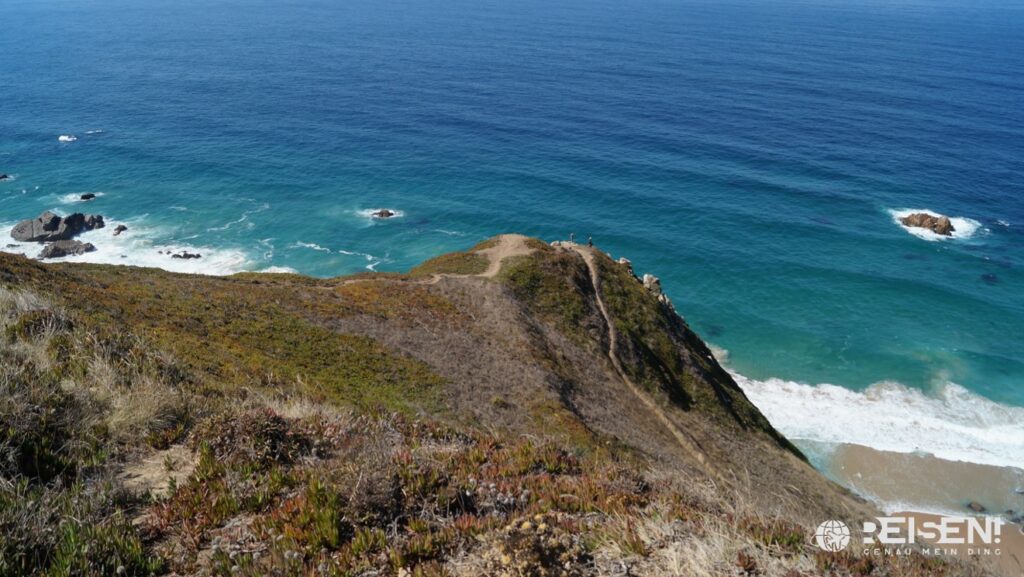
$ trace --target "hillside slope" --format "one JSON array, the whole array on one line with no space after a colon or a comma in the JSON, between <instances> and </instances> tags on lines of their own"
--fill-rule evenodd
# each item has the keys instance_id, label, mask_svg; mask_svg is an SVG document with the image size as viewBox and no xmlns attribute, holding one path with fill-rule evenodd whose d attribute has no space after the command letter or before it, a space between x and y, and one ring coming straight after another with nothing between
<instances>
[{"instance_id":1,"label":"hillside slope","mask_svg":"<svg viewBox=\"0 0 1024 577\"><path fill-rule=\"evenodd\" d=\"M368 274L325 280L283 274L244 274L226 278L180 275L159 270L92 265L45 265L0 252L0 321L3 362L0 522L7 537L0 549L0 574L133 574L451 574L565 575L630 574L937 574L969 571L915 556L888 561L818 553L808 545L812 527L825 518L857 519L873 514L870 508L818 474L754 407L674 309L643 287L628 267L587 246L554 246L516 235L502 235L469 250L432 259L406 274Z\"/></svg>"}]
</instances>

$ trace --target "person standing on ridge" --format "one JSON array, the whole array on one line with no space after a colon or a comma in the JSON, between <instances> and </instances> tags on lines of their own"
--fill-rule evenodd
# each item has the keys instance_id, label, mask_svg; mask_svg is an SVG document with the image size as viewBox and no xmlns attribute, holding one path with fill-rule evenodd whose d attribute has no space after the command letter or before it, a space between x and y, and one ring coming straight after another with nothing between
<instances>
[{"instance_id":1,"label":"person standing on ridge","mask_svg":"<svg viewBox=\"0 0 1024 577\"><path fill-rule=\"evenodd\" d=\"M574 240L575 236L573 232L571 232L569 236L569 240L570 244L574 244L575 242Z\"/></svg>"},{"instance_id":2,"label":"person standing on ridge","mask_svg":"<svg viewBox=\"0 0 1024 577\"><path fill-rule=\"evenodd\" d=\"M588 235L588 239L587 243L588 247L593 247L593 240L592 236Z\"/></svg>"}]
</instances>

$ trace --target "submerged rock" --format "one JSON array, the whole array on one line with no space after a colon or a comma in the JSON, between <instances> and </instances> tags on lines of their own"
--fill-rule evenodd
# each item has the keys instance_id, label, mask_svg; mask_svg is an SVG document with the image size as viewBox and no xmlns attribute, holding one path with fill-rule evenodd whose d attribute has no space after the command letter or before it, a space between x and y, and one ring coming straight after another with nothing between
<instances>
[{"instance_id":1,"label":"submerged rock","mask_svg":"<svg viewBox=\"0 0 1024 577\"><path fill-rule=\"evenodd\" d=\"M926 213L914 213L899 219L904 226L929 229L937 234L945 236L951 236L955 229L948 217L944 216L937 216Z\"/></svg>"},{"instance_id":2,"label":"submerged rock","mask_svg":"<svg viewBox=\"0 0 1024 577\"><path fill-rule=\"evenodd\" d=\"M127 225L119 224L115 229L113 234L114 236L118 236L123 232L127 231L128 229Z\"/></svg>"},{"instance_id":3,"label":"submerged rock","mask_svg":"<svg viewBox=\"0 0 1024 577\"><path fill-rule=\"evenodd\" d=\"M41 259L58 258L79 255L95 251L96 247L90 243L85 243L75 240L59 240L46 245L37 257Z\"/></svg>"},{"instance_id":4,"label":"submerged rock","mask_svg":"<svg viewBox=\"0 0 1024 577\"><path fill-rule=\"evenodd\" d=\"M376 218L389 218L394 217L396 213L388 209L381 209L374 212L373 211L372 216Z\"/></svg>"},{"instance_id":5,"label":"submerged rock","mask_svg":"<svg viewBox=\"0 0 1024 577\"><path fill-rule=\"evenodd\" d=\"M0 181L5 181L9 179L10 177L8 174L4 173L2 174L0 174Z\"/></svg>"},{"instance_id":6,"label":"submerged rock","mask_svg":"<svg viewBox=\"0 0 1024 577\"><path fill-rule=\"evenodd\" d=\"M967 504L967 508L973 511L978 513L982 513L986 512L986 508L982 505L976 501L972 501Z\"/></svg>"},{"instance_id":7,"label":"submerged rock","mask_svg":"<svg viewBox=\"0 0 1024 577\"><path fill-rule=\"evenodd\" d=\"M91 200L96 198L96 194L92 193L85 193L80 196L80 200L86 201Z\"/></svg>"},{"instance_id":8,"label":"submerged rock","mask_svg":"<svg viewBox=\"0 0 1024 577\"><path fill-rule=\"evenodd\" d=\"M85 215L81 213L75 213L63 218L47 210L35 219L21 221L10 231L13 239L23 242L49 242L70 239L83 232L105 227L102 215Z\"/></svg>"},{"instance_id":9,"label":"submerged rock","mask_svg":"<svg viewBox=\"0 0 1024 577\"><path fill-rule=\"evenodd\" d=\"M199 259L202 255L198 253L190 253L184 250L179 253L175 253L171 254L171 258L180 259Z\"/></svg>"}]
</instances>

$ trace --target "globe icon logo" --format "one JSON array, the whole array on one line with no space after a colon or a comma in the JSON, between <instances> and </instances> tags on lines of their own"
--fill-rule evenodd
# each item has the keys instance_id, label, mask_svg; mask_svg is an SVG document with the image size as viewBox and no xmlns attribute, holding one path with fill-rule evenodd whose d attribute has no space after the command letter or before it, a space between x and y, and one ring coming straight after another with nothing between
<instances>
[{"instance_id":1,"label":"globe icon logo","mask_svg":"<svg viewBox=\"0 0 1024 577\"><path fill-rule=\"evenodd\" d=\"M848 545L850 540L851 534L847 525L841 521L837 520L828 520L821 523L817 528L815 535L816 544L823 550L831 552L838 552L844 550Z\"/></svg>"}]
</instances>

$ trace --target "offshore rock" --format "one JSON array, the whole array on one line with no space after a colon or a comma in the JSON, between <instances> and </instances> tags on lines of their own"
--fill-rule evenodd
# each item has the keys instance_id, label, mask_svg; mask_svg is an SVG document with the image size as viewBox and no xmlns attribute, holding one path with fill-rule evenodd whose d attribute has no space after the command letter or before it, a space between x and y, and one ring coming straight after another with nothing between
<instances>
[{"instance_id":1,"label":"offshore rock","mask_svg":"<svg viewBox=\"0 0 1024 577\"><path fill-rule=\"evenodd\" d=\"M12 238L22 242L49 242L61 240L68 240L83 232L104 227L105 223L102 215L85 215L81 213L75 213L63 218L47 210L35 219L25 220L15 225L11 231Z\"/></svg>"}]
</instances>

